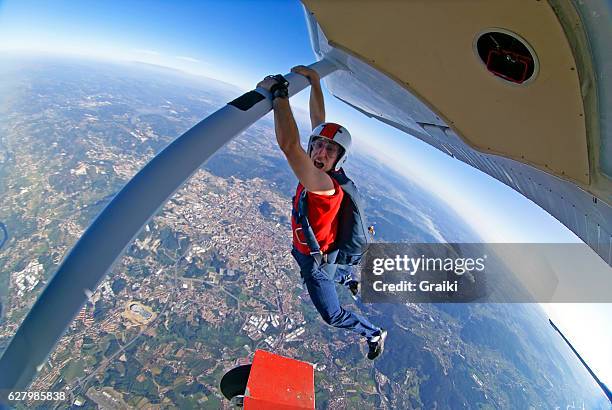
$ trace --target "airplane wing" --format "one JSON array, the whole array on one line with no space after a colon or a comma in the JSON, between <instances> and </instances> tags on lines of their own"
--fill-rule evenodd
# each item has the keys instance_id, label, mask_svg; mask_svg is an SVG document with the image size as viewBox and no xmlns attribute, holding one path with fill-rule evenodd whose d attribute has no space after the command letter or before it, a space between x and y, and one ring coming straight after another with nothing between
<instances>
[{"instance_id":1,"label":"airplane wing","mask_svg":"<svg viewBox=\"0 0 612 410\"><path fill-rule=\"evenodd\" d=\"M580 2L557 0L547 2L513 1L359 2L348 7L342 2L303 0L313 48L318 57L336 61L347 69L337 71L326 78L327 87L338 98L359 111L420 139L447 154L488 174L532 200L571 230L612 266L612 120L607 113L612 109L612 80L608 74L611 66L612 6L609 2Z\"/></svg>"}]
</instances>

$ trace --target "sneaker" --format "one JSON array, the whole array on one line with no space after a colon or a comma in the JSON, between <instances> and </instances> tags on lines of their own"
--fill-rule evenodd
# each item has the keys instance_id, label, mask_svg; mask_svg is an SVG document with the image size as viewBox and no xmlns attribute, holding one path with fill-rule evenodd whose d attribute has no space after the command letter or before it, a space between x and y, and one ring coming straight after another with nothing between
<instances>
[{"instance_id":1,"label":"sneaker","mask_svg":"<svg viewBox=\"0 0 612 410\"><path fill-rule=\"evenodd\" d=\"M373 360L377 358L382 353L384 349L384 345L387 335L387 331L383 329L380 330L380 335L374 337L368 341L368 345L369 349L367 356L368 359Z\"/></svg>"},{"instance_id":2,"label":"sneaker","mask_svg":"<svg viewBox=\"0 0 612 410\"><path fill-rule=\"evenodd\" d=\"M355 299L356 300L359 293L360 287L360 282L356 280L352 280L348 282L347 286L354 300Z\"/></svg>"}]
</instances>

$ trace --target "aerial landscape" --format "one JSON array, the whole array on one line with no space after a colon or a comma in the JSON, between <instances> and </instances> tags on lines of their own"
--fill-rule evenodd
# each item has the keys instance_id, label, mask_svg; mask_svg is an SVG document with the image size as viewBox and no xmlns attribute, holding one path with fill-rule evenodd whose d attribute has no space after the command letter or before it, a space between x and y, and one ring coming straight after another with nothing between
<instances>
[{"instance_id":1,"label":"aerial landscape","mask_svg":"<svg viewBox=\"0 0 612 410\"><path fill-rule=\"evenodd\" d=\"M339 288L340 300L388 327L393 347L374 363L363 359L366 346L355 336L341 333L325 325L313 307L291 254L290 203L297 182L276 144L271 116L267 116L235 139L198 170L143 229L73 321L29 388L36 391L66 391L64 402L20 402L16 408L215 408L228 407L218 387L222 375L233 367L250 362L256 349L263 349L315 364L316 408L447 408L451 407L520 408L603 408L601 393L575 357L549 325L547 317L536 304L367 304L356 302ZM241 93L235 86L151 65L40 57L6 56L0 60L0 131L0 340L0 354L62 260L94 218L130 178L173 139ZM435 195L384 165L357 151L346 168L365 198L368 221L375 226L377 242L437 243L442 242L482 242L476 233ZM309 125L299 123L302 138L308 137Z\"/></svg>"}]
</instances>

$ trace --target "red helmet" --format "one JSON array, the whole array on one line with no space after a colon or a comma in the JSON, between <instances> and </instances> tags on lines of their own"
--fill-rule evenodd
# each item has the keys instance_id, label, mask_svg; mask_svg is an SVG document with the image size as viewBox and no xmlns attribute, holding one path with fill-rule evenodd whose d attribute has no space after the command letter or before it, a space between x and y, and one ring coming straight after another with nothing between
<instances>
[{"instance_id":1,"label":"red helmet","mask_svg":"<svg viewBox=\"0 0 612 410\"><path fill-rule=\"evenodd\" d=\"M309 139L308 148L308 155L310 155L312 149L312 145L315 139L320 138L324 138L334 142L343 148L343 152L335 164L335 169L336 171L340 169L347 158L351 145L351 135L345 128L338 124L329 122L327 122L319 125L314 129Z\"/></svg>"}]
</instances>

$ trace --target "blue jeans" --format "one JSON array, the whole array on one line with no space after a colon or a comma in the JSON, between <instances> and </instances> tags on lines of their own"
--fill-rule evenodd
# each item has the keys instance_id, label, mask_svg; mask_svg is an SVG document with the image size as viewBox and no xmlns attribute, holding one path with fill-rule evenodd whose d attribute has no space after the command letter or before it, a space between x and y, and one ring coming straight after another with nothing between
<instances>
[{"instance_id":1,"label":"blue jeans","mask_svg":"<svg viewBox=\"0 0 612 410\"><path fill-rule=\"evenodd\" d=\"M340 305L336 291L335 282L345 285L352 279L351 267L342 265L328 264L323 264L317 268L313 257L301 253L295 249L292 249L292 254L298 263L303 280L307 287L311 300L325 322L330 325L339 328L343 328L355 332L368 339L379 334L380 328L374 325L364 317L350 311L346 310Z\"/></svg>"}]
</instances>

